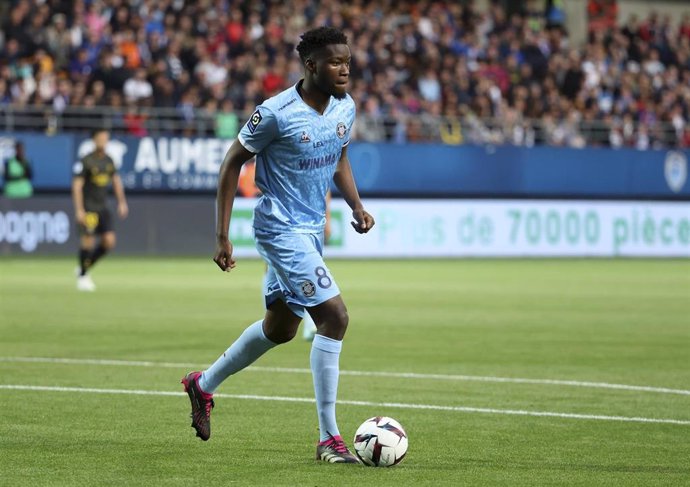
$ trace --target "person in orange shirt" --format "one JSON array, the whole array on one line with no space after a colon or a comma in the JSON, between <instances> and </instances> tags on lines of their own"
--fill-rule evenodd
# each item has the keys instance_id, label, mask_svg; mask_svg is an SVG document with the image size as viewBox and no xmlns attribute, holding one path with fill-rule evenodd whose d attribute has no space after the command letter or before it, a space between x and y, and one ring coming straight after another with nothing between
<instances>
[{"instance_id":1,"label":"person in orange shirt","mask_svg":"<svg viewBox=\"0 0 690 487\"><path fill-rule=\"evenodd\" d=\"M132 30L128 30L123 33L123 38L120 44L120 51L125 60L126 67L130 69L135 69L141 66L141 57L137 43Z\"/></svg>"}]
</instances>

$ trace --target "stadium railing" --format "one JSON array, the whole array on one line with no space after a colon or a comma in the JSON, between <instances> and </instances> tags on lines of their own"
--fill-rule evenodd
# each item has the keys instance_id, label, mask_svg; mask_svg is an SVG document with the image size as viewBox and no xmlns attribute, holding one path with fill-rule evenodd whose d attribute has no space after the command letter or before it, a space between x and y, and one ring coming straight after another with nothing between
<instances>
[{"instance_id":1,"label":"stadium railing","mask_svg":"<svg viewBox=\"0 0 690 487\"><path fill-rule=\"evenodd\" d=\"M444 117L425 114L420 115L378 116L359 114L355 125L356 139L371 142L439 142L453 145L466 143L526 146L543 145L576 147L593 146L636 146L640 129L637 124L624 129L618 122L573 120L525 119L512 117L496 118L478 118L471 115L460 117ZM66 107L62 110L56 110L51 107L31 106L18 107L7 105L0 107L0 131L9 132L26 131L50 134L87 132L96 127L105 128L116 134L159 136L211 137L219 136L216 130L216 116L222 112L211 113L199 108L170 108L139 106L134 109L103 106L85 107ZM649 148L677 148L681 135L671 123L658 122L644 129L649 138ZM249 114L238 114L238 127L247 120Z\"/></svg>"}]
</instances>

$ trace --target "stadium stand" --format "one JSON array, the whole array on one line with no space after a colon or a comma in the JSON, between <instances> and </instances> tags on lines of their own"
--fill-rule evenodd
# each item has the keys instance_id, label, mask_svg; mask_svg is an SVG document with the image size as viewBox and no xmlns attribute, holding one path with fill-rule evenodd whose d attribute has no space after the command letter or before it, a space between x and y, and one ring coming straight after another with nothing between
<instances>
[{"instance_id":1,"label":"stadium stand","mask_svg":"<svg viewBox=\"0 0 690 487\"><path fill-rule=\"evenodd\" d=\"M534 7L508 15L499 4L480 12L470 3L388 0L339 2L327 0L270 1L184 0L20 0L0 5L3 22L0 43L0 111L3 129L78 130L102 123L115 132L139 135L154 133L232 137L253 106L301 78L301 66L293 50L301 32L313 26L328 24L345 29L351 41L353 78L351 92L359 107L357 138L405 142L441 140L450 144L483 143L520 145L666 147L690 147L690 14L674 25L668 17L631 18L620 24L594 23L586 45L573 47L557 17ZM595 18L607 2L590 1L589 12Z\"/></svg>"}]
</instances>

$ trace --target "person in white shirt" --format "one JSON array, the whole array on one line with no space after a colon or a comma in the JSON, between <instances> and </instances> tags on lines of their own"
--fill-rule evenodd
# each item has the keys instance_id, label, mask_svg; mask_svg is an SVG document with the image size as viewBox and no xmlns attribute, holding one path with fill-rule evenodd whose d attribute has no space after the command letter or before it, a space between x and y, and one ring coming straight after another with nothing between
<instances>
[{"instance_id":1,"label":"person in white shirt","mask_svg":"<svg viewBox=\"0 0 690 487\"><path fill-rule=\"evenodd\" d=\"M151 97L153 93L152 85L150 83L147 79L146 70L142 68L136 69L135 76L125 82L123 89L125 96L128 102L134 102Z\"/></svg>"}]
</instances>

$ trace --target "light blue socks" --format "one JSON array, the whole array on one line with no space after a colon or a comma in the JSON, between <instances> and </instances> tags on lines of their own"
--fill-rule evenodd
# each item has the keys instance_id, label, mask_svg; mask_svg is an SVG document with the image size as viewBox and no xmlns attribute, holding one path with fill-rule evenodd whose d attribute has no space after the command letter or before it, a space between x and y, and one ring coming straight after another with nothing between
<instances>
[{"instance_id":1,"label":"light blue socks","mask_svg":"<svg viewBox=\"0 0 690 487\"><path fill-rule=\"evenodd\" d=\"M339 357L342 347L342 342L317 334L313 340L310 359L314 385L320 433L320 442L328 439L329 435L336 436L340 435L336 422L335 408L339 375Z\"/></svg>"},{"instance_id":2,"label":"light blue socks","mask_svg":"<svg viewBox=\"0 0 690 487\"><path fill-rule=\"evenodd\" d=\"M199 386L204 392L213 393L216 389L227 377L236 373L248 366L269 350L277 345L266 337L263 331L263 319L249 326L231 346L208 369L203 372L199 381ZM337 369L337 358L336 360L336 371Z\"/></svg>"},{"instance_id":3,"label":"light blue socks","mask_svg":"<svg viewBox=\"0 0 690 487\"><path fill-rule=\"evenodd\" d=\"M313 340L310 359L314 385L321 441L327 440L329 435L336 436L340 435L337 425L335 411L339 374L339 357L342 347L342 342L317 334ZM213 393L216 389L227 377L236 373L253 363L261 356L277 345L266 337L263 331L263 321L261 320L249 326L221 357L202 373L199 383L200 388L206 393Z\"/></svg>"}]
</instances>

